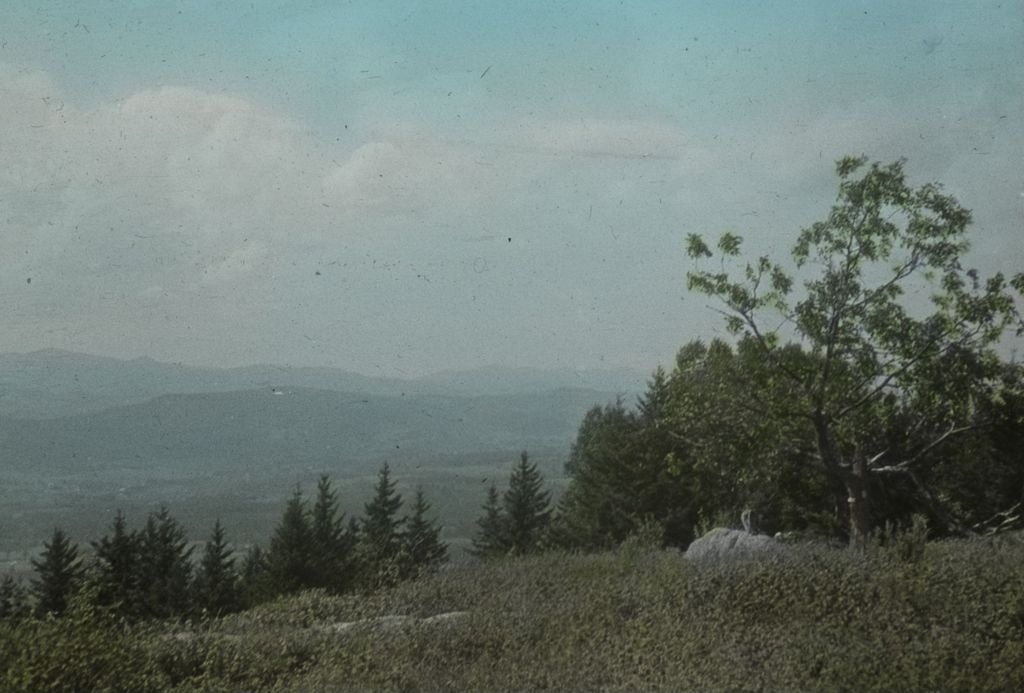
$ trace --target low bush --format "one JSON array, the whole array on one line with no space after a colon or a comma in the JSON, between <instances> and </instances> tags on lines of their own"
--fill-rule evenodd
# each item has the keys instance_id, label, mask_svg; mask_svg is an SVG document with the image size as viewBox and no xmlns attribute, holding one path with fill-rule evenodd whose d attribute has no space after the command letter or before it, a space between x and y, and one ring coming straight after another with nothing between
<instances>
[{"instance_id":1,"label":"low bush","mask_svg":"<svg viewBox=\"0 0 1024 693\"><path fill-rule=\"evenodd\" d=\"M658 551L644 542L621 551L589 555L552 553L464 566L372 594L335 596L310 591L193 627L123 626L73 612L63 621L35 621L4 632L1 653L9 663L3 689L59 690L88 668L92 689L272 690L637 690L1024 691L1024 543L1011 537L922 543L919 551L908 537L859 552L802 544L763 558L702 563L684 561L677 551ZM11 643L26 634L33 645ZM28 678L28 671L52 674ZM450 619L427 618L456 612Z\"/></svg>"}]
</instances>

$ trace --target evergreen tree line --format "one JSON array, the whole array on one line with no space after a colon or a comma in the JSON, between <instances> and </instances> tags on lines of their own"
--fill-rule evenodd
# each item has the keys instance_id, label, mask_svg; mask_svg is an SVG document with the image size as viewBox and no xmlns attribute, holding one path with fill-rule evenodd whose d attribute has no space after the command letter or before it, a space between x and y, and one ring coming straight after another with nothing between
<instances>
[{"instance_id":1,"label":"evergreen tree line","mask_svg":"<svg viewBox=\"0 0 1024 693\"><path fill-rule=\"evenodd\" d=\"M131 620L218 616L246 608L281 595L317 588L333 593L382 587L434 569L448 558L447 547L440 539L440 528L429 516L430 508L421 489L417 489L409 515L402 513L403 503L386 463L380 471L373 498L365 506L363 517L346 519L327 474L319 478L316 496L310 508L298 486L289 499L267 549L253 545L239 562L218 519L197 561L183 528L164 506L149 515L143 528L131 531L121 510L117 512L108 535L91 543L93 554L86 560L62 529L55 529L39 557L31 562L36 573L27 589L8 574L0 583L0 619L63 614L74 592L87 586L97 603Z\"/></svg>"}]
</instances>

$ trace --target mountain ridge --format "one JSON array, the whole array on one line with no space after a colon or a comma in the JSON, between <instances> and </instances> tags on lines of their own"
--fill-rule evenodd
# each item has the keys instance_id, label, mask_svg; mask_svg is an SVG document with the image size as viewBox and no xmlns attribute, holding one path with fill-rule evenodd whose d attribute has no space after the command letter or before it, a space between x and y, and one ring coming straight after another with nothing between
<instances>
[{"instance_id":1,"label":"mountain ridge","mask_svg":"<svg viewBox=\"0 0 1024 693\"><path fill-rule=\"evenodd\" d=\"M369 376L332 367L267 365L259 364L222 368L166 363L143 357L127 360L55 349L0 354L0 416L21 419L42 419L100 411L122 405L142 403L164 394L179 394L242 391L271 387L301 387L384 396L427 395L475 396L482 395L537 393L562 388L579 388L630 396L642 392L646 375L637 370L625 368L602 370L540 369L529 367L490 366L463 370L448 370L410 379Z\"/></svg>"}]
</instances>

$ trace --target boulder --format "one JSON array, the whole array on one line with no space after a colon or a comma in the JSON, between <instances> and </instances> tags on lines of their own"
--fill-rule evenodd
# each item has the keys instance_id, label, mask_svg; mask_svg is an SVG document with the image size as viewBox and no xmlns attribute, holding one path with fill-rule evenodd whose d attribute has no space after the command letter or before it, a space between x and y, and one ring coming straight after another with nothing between
<instances>
[{"instance_id":1,"label":"boulder","mask_svg":"<svg viewBox=\"0 0 1024 693\"><path fill-rule=\"evenodd\" d=\"M691 543L683 556L688 559L701 561L719 559L738 558L742 557L747 558L779 551L782 547L781 543L769 536L756 534L747 531L718 527L711 530Z\"/></svg>"}]
</instances>

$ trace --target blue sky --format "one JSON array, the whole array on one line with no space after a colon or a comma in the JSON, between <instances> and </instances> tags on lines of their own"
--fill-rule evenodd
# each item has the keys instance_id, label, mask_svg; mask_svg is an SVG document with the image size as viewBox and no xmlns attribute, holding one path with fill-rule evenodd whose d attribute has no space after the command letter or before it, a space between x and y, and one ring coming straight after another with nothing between
<instances>
[{"instance_id":1,"label":"blue sky","mask_svg":"<svg viewBox=\"0 0 1024 693\"><path fill-rule=\"evenodd\" d=\"M652 368L668 361L685 340L722 334L719 321L703 299L685 294L685 233L738 231L756 251L786 252L797 229L824 215L834 195L831 161L850 152L885 160L905 157L913 181L939 180L976 214L973 262L988 271L1020 269L1024 184L1024 4L1018 2L790 2L565 2L8 2L0 9L0 245L5 321L0 350L23 351L49 347L217 366L267 362L338 366L370 374L403 375L483 365Z\"/></svg>"}]
</instances>

